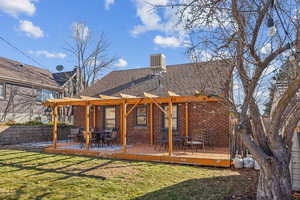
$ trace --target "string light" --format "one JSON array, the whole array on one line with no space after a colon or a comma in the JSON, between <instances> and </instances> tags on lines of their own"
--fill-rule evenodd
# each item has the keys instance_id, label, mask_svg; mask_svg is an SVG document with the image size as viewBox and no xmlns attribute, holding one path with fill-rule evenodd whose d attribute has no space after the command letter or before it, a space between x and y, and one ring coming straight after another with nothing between
<instances>
[{"instance_id":1,"label":"string light","mask_svg":"<svg viewBox=\"0 0 300 200\"><path fill-rule=\"evenodd\" d=\"M276 27L274 26L273 26L269 28L268 32L268 36L272 37L276 35L277 31Z\"/></svg>"},{"instance_id":2,"label":"string light","mask_svg":"<svg viewBox=\"0 0 300 200\"><path fill-rule=\"evenodd\" d=\"M289 59L290 62L294 62L296 59L297 58L293 55L291 55L290 54Z\"/></svg>"},{"instance_id":3,"label":"string light","mask_svg":"<svg viewBox=\"0 0 300 200\"><path fill-rule=\"evenodd\" d=\"M271 37L275 36L277 32L277 30L275 26L274 21L271 15L270 16L267 21L268 32L268 36ZM274 7L274 5L276 2L275 0L271 0L271 9L275 8Z\"/></svg>"},{"instance_id":4,"label":"string light","mask_svg":"<svg viewBox=\"0 0 300 200\"><path fill-rule=\"evenodd\" d=\"M272 17L269 17L267 23L268 28L274 27L274 21Z\"/></svg>"}]
</instances>

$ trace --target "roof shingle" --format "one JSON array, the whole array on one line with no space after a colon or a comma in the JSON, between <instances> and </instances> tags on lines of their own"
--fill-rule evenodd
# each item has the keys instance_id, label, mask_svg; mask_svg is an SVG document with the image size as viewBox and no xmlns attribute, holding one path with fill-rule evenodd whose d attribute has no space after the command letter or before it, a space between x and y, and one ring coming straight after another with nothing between
<instances>
[{"instance_id":1,"label":"roof shingle","mask_svg":"<svg viewBox=\"0 0 300 200\"><path fill-rule=\"evenodd\" d=\"M194 95L196 90L204 92L206 94L224 94L229 91L225 91L229 83L228 80L228 75L230 68L227 61L212 61L211 62L193 63L174 65L167 66L167 72L161 77L151 76L151 67L126 70L114 71L105 76L87 89L83 91L81 95L97 97L100 94L117 96L121 93L138 96L143 96L144 91L158 96L168 96L168 90L182 96L187 96Z\"/></svg>"},{"instance_id":2,"label":"roof shingle","mask_svg":"<svg viewBox=\"0 0 300 200\"><path fill-rule=\"evenodd\" d=\"M68 77L68 72L59 73L53 74L50 71L29 65L24 64L16 61L1 57L0 58L0 79L11 80L18 83L41 87L44 88L50 88L54 89L61 90L61 85L63 81L65 81L66 77ZM64 80L62 80L62 75L58 75L63 73Z\"/></svg>"}]
</instances>

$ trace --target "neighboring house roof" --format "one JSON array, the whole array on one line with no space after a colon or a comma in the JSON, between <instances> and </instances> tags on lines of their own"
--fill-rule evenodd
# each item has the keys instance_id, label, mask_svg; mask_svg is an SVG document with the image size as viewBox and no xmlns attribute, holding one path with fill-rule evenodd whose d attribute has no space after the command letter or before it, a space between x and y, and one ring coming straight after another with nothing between
<instances>
[{"instance_id":1,"label":"neighboring house roof","mask_svg":"<svg viewBox=\"0 0 300 200\"><path fill-rule=\"evenodd\" d=\"M62 90L61 85L59 85L63 82L61 80L57 82L56 75L52 74L50 71L29 65L25 64L12 60L6 58L0 57L0 80L3 81L22 85L31 87L35 87L56 90Z\"/></svg>"},{"instance_id":2,"label":"neighboring house roof","mask_svg":"<svg viewBox=\"0 0 300 200\"><path fill-rule=\"evenodd\" d=\"M53 73L53 76L56 82L61 86L62 86L75 75L76 71L77 70L75 70L66 72Z\"/></svg>"},{"instance_id":3,"label":"neighboring house roof","mask_svg":"<svg viewBox=\"0 0 300 200\"><path fill-rule=\"evenodd\" d=\"M143 96L144 92L145 92L160 96L168 96L168 91L172 91L181 96L195 95L195 91L197 90L206 94L213 94L218 95L228 93L228 88L230 81L228 81L230 68L228 62L220 61L210 61L212 62L194 63L171 65L167 66L167 72L161 77L151 76L152 72L151 67L117 71L113 71L82 92L80 95L97 97L100 94L117 96L121 93L138 96Z\"/></svg>"}]
</instances>

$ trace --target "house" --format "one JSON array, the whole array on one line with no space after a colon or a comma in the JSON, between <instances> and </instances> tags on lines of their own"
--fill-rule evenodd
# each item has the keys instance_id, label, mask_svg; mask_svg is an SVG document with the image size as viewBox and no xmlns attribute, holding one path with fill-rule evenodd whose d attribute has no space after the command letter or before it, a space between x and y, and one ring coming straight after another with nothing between
<instances>
[{"instance_id":1,"label":"house","mask_svg":"<svg viewBox=\"0 0 300 200\"><path fill-rule=\"evenodd\" d=\"M193 96L197 95L218 96L229 95L231 84L230 80L227 80L229 71L228 64L219 61L193 64L195 63L164 66L165 58L161 55L152 55L150 67L117 71L113 71L98 81L92 86L88 88L81 94L82 96L97 97L104 95L118 97L132 97L143 97L145 92L156 96L167 97L173 92L176 96ZM185 103L173 104L173 134L182 135L187 131L185 119L188 111L189 126L188 131L191 134L196 134L202 132L211 132L216 134L215 145L222 147L228 147L229 143L229 109L223 102L219 102L212 102L190 103L187 106ZM149 143L149 130L148 121L150 110L150 105L139 105L133 110L132 114L128 116L127 123L127 143ZM120 126L120 106L98 106L96 112L97 120L94 128L100 130L109 129ZM165 114L161 112L158 107L154 107L153 113L154 123L154 135L158 135L161 129L167 128L167 119ZM84 112L84 107L74 107L74 125L81 127L85 127ZM165 109L167 104L161 104Z\"/></svg>"},{"instance_id":2,"label":"house","mask_svg":"<svg viewBox=\"0 0 300 200\"><path fill-rule=\"evenodd\" d=\"M150 56L150 67L115 71L108 74L86 89L75 98L53 99L46 101L44 105L53 109L53 119L54 123L53 134L53 146L45 151L52 152L76 153L91 155L103 155L115 158L161 161L207 165L212 166L230 166L229 144L230 132L230 119L229 108L223 97L232 96L232 86L230 74L231 66L230 60L217 61L171 65L165 66L165 56L159 54ZM57 145L57 129L58 107L73 106L74 126L82 127L87 149L83 152L77 148L70 150L72 146L61 144ZM120 134L117 143L122 146L122 152L116 145L114 153L104 148L98 151L94 151L89 149L93 132L108 132L115 128L119 129ZM202 144L202 152L186 152L176 144L176 139L201 137L205 135L206 139L197 144ZM167 142L168 150L164 149L162 154L156 147L163 141Z\"/></svg>"},{"instance_id":3,"label":"house","mask_svg":"<svg viewBox=\"0 0 300 200\"><path fill-rule=\"evenodd\" d=\"M36 67L5 58L0 57L0 122L8 121L23 122L37 119L45 121L49 120L50 113L45 113L45 109L41 103L49 98L60 98L74 95L71 84L75 81L76 71L55 73L52 73L47 70Z\"/></svg>"},{"instance_id":4,"label":"house","mask_svg":"<svg viewBox=\"0 0 300 200\"><path fill-rule=\"evenodd\" d=\"M292 189L295 191L300 191L300 167L299 169L300 161L300 122L299 122L297 127L292 138L291 158L290 163L290 169L292 184ZM290 63L286 63L288 64L285 64L280 72L275 79L273 91L271 99L273 100L272 104L275 104L284 93L287 89L289 85L291 79L295 78L295 72L296 70L294 65ZM300 92L298 91L296 95L298 99L300 96Z\"/></svg>"}]
</instances>

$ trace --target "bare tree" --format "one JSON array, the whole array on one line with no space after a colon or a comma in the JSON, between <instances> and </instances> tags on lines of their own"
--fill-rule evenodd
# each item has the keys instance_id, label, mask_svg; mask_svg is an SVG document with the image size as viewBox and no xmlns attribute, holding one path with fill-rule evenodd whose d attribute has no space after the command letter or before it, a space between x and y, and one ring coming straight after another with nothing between
<instances>
[{"instance_id":1,"label":"bare tree","mask_svg":"<svg viewBox=\"0 0 300 200\"><path fill-rule=\"evenodd\" d=\"M117 59L113 57L108 57L107 53L110 45L108 41L105 37L103 33L99 34L99 36L93 40L91 32L85 24L81 23L73 23L73 32L72 43L67 44L66 50L70 52L75 56L76 60L77 70L77 74L81 74L77 78L77 93L83 89L94 83L98 77L100 72L105 68L109 67Z\"/></svg>"},{"instance_id":2,"label":"bare tree","mask_svg":"<svg viewBox=\"0 0 300 200\"><path fill-rule=\"evenodd\" d=\"M233 99L225 99L238 117L238 125L235 130L241 137L244 144L257 161L261 167L257 191L257 200L273 200L292 199L291 180L289 166L291 155L292 136L300 118L300 102L296 100L296 94L300 86L300 67L296 66L297 75L288 82L287 88L282 96L278 97L272 107L270 115L270 123L266 123L262 120L261 109L258 96L266 91L264 86L271 82L271 78L277 70L281 68L287 60L290 53L297 57L293 65L298 65L300 48L300 38L299 15L297 19L297 8L300 4L299 0L175 0L163 8L168 9L176 9L179 19L179 23L183 24L192 42L188 53L200 53L204 51L209 52L212 59L221 59L228 62L233 68L231 76L234 82L240 83L242 92L238 103L236 93Z\"/></svg>"}]
</instances>

